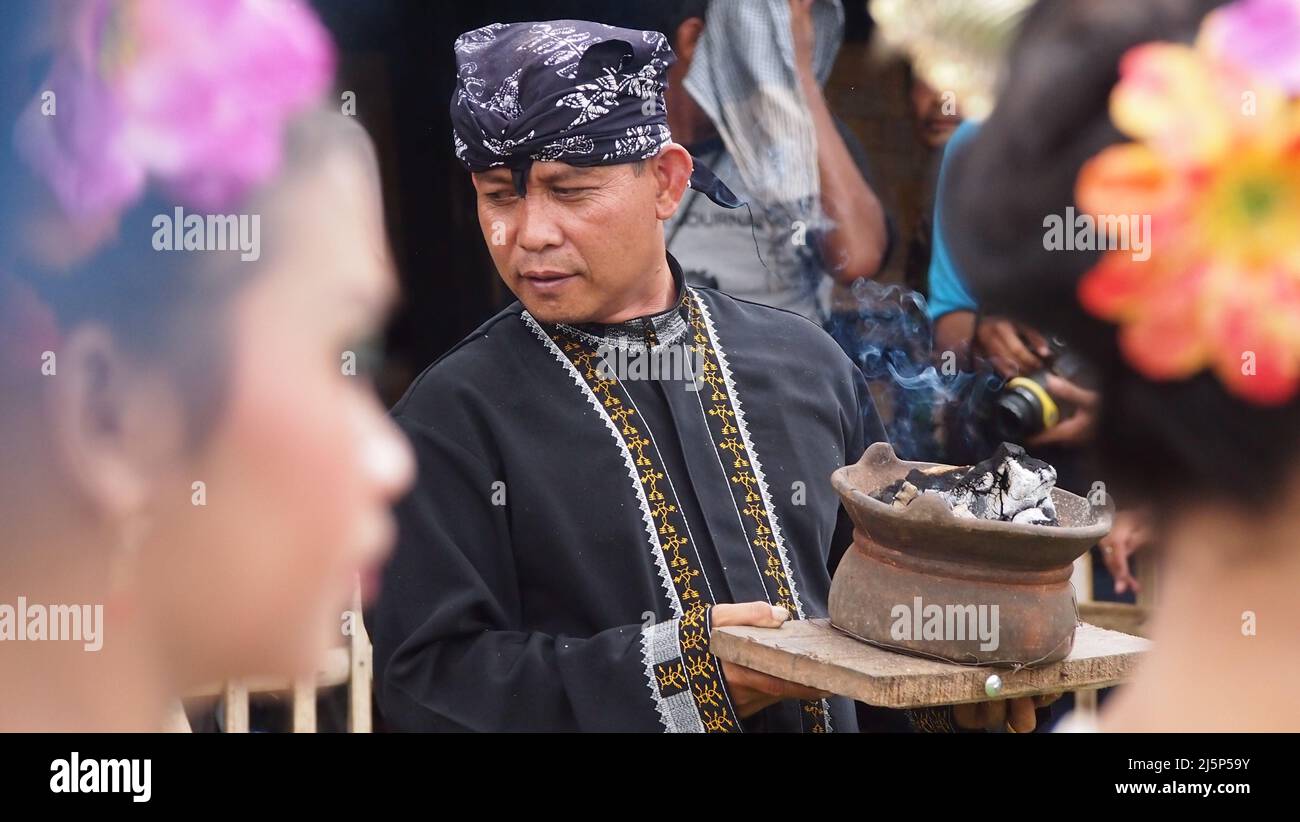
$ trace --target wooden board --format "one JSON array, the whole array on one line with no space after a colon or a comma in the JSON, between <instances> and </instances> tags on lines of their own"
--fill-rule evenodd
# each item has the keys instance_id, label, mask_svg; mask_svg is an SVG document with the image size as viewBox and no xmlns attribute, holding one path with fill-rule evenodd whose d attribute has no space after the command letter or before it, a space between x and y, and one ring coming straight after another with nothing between
<instances>
[{"instance_id":1,"label":"wooden board","mask_svg":"<svg viewBox=\"0 0 1300 822\"><path fill-rule=\"evenodd\" d=\"M1114 602L1091 601L1077 603L1079 618L1085 622L1103 628L1135 636L1145 636L1146 624L1152 612L1147 607Z\"/></svg>"},{"instance_id":2,"label":"wooden board","mask_svg":"<svg viewBox=\"0 0 1300 822\"><path fill-rule=\"evenodd\" d=\"M710 649L719 658L782 678L882 707L912 708L986 701L985 682L990 674L999 674L1004 684L998 699L1112 686L1128 677L1142 653L1150 648L1150 641L1083 623L1077 627L1073 650L1066 659L1037 668L1014 670L999 668L965 666L915 657L879 648L839 632L824 619L791 621L776 629L745 627L722 627L712 630Z\"/></svg>"}]
</instances>

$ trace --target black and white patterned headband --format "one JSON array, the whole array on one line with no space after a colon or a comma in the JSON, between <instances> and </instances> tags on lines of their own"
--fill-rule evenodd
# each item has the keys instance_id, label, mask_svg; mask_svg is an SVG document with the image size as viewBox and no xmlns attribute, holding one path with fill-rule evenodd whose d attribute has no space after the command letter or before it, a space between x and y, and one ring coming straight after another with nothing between
<instances>
[{"instance_id":1,"label":"black and white patterned headband","mask_svg":"<svg viewBox=\"0 0 1300 822\"><path fill-rule=\"evenodd\" d=\"M522 194L532 161L560 161L577 166L613 165L654 158L671 139L664 100L666 70L676 59L663 33L623 29L585 21L561 20L546 22L492 24L462 34L454 43L458 80L450 103L455 154L472 173L505 166L512 170L517 190ZM737 208L742 202L697 159L690 185L723 207Z\"/></svg>"}]
</instances>

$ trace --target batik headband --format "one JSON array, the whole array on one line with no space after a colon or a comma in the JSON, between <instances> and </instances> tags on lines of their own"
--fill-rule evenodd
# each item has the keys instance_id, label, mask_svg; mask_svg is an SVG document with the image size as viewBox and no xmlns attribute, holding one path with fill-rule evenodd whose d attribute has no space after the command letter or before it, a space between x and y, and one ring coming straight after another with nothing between
<instances>
[{"instance_id":1,"label":"batik headband","mask_svg":"<svg viewBox=\"0 0 1300 822\"><path fill-rule=\"evenodd\" d=\"M1233 395L1259 405L1278 405L1293 399L1300 388L1300 100L1300 0L1239 0L1206 16L1194 46L1161 42L1138 45L1123 56L1109 108L1114 125L1133 141L1107 147L1082 167L1076 183L1076 202L1097 221L1136 215L1149 222L1148 253L1140 255L1112 246L1079 283L1079 300L1090 313L1117 324L1120 350L1136 371L1153 380L1177 380L1210 368Z\"/></svg>"},{"instance_id":2,"label":"batik headband","mask_svg":"<svg viewBox=\"0 0 1300 822\"><path fill-rule=\"evenodd\" d=\"M456 39L457 82L450 106L455 154L472 173L503 166L511 169L521 195L532 162L560 161L577 166L614 165L655 157L671 139L664 101L666 70L676 59L663 33L624 29L584 21L561 20L507 24L496 23L465 33ZM723 207L734 208L742 205L733 193L697 159L690 185Z\"/></svg>"}]
</instances>

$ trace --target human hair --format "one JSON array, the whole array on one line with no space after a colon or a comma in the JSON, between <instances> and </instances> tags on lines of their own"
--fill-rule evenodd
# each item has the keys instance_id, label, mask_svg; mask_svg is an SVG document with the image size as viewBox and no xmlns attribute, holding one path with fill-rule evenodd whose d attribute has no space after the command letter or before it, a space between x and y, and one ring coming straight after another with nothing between
<instances>
[{"instance_id":1,"label":"human hair","mask_svg":"<svg viewBox=\"0 0 1300 822\"><path fill-rule=\"evenodd\" d=\"M363 127L339 113L318 110L301 114L285 129L283 162L276 177L250 191L224 212L259 218L261 251L257 260L244 260L239 249L212 252L172 253L155 249L156 219L173 214L178 202L153 188L122 214L114 234L85 257L65 267L50 266L28 253L12 255L1 267L38 295L43 308L49 308L62 335L88 323L104 327L123 351L145 363L161 366L177 386L185 406L187 438L192 447L203 438L222 411L231 361L230 301L242 288L267 271L287 252L285 221L295 219L286 201L298 179L317 172L333 153L340 152L361 162L378 198L378 165L373 146ZM10 201L5 209L11 224L20 226L27 216L20 204ZM25 176L21 184L29 194L40 189L40 182ZM207 219L209 212L187 208L183 212ZM68 229L75 232L76 221L69 221Z\"/></svg>"},{"instance_id":2,"label":"human hair","mask_svg":"<svg viewBox=\"0 0 1300 822\"><path fill-rule=\"evenodd\" d=\"M705 18L710 0L639 0L634 3L617 3L617 7L602 17L601 21L615 26L660 32L666 36L670 45L676 48L675 41L677 30L682 23L691 18Z\"/></svg>"},{"instance_id":3,"label":"human hair","mask_svg":"<svg viewBox=\"0 0 1300 822\"><path fill-rule=\"evenodd\" d=\"M1048 251L1043 240L1044 218L1076 205L1073 191L1081 166L1101 150L1124 139L1111 123L1108 106L1122 54L1147 41L1193 42L1203 17L1223 0L1043 0L1029 12L1011 52L997 106L978 133L950 163L943 218L955 261L986 312L1006 314L1063 338L1095 366L1105 404L1095 437L1109 485L1135 502L1135 494L1172 507L1207 498L1262 508L1278 497L1278 487L1294 473L1300 436L1300 399L1278 406L1255 405L1229 393L1215 376L1204 371L1189 379L1156 382L1136 372L1118 351L1116 326L1086 314L1077 297L1078 282L1099 261L1099 251Z\"/></svg>"},{"instance_id":4,"label":"human hair","mask_svg":"<svg viewBox=\"0 0 1300 822\"><path fill-rule=\"evenodd\" d=\"M196 439L216 415L225 382L228 299L275 258L281 231L272 228L261 238L259 211L268 211L293 179L314 167L342 134L361 130L311 113L329 82L334 57L328 35L306 6L285 5L282 24L248 31L248 49L218 71L183 49L162 56L170 78L209 86L193 91L204 103L149 120L150 142L128 137L149 117L141 100L119 89L153 54L127 4L46 4L17 0L0 21L0 69L7 80L0 89L0 315L13 320L21 343L28 315L37 315L53 341L88 324L105 329L122 354L171 369L191 410L187 420L191 437ZM226 130L218 126L220 108L243 95L264 92L272 102ZM25 352L6 366L6 380L30 379L32 358ZM159 26L177 26L178 36L197 38L205 33L180 25L185 12L168 8ZM223 20L233 26L244 25L264 12L241 2ZM201 221L201 242L190 243L192 219ZM236 234L258 248L230 249ZM133 58L115 62L114 47ZM176 232L163 232L170 219Z\"/></svg>"}]
</instances>

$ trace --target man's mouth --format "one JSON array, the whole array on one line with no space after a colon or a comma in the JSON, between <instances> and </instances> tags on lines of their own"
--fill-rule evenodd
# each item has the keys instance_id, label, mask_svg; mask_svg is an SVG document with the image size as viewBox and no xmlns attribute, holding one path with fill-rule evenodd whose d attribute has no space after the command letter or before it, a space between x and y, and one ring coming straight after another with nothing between
<instances>
[{"instance_id":1,"label":"man's mouth","mask_svg":"<svg viewBox=\"0 0 1300 822\"><path fill-rule=\"evenodd\" d=\"M556 290L562 287L567 283L575 279L578 275L566 272L547 270L540 271L529 271L521 273L521 280L530 287L536 290L544 292Z\"/></svg>"}]
</instances>

